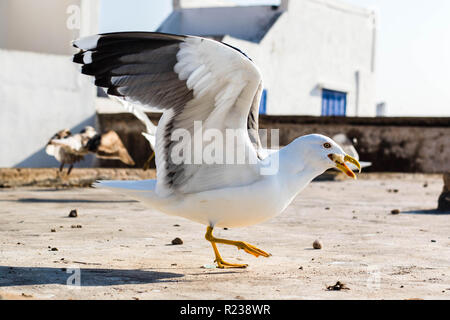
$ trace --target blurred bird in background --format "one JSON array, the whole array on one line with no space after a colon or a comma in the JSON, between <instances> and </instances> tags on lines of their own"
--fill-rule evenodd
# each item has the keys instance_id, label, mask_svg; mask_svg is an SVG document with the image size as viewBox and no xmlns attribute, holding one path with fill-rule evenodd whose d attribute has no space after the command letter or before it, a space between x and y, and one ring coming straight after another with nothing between
<instances>
[{"instance_id":1,"label":"blurred bird in background","mask_svg":"<svg viewBox=\"0 0 450 320\"><path fill-rule=\"evenodd\" d=\"M126 149L117 133L112 130L100 135L92 126L86 126L80 133L72 134L69 129L64 129L56 133L49 141L46 146L46 153L53 157L61 163L59 171L63 170L65 163L70 165L67 174L69 175L75 163L81 161L89 153L94 153L97 158L115 160L119 160L128 165L133 166L135 163Z\"/></svg>"},{"instance_id":2,"label":"blurred bird in background","mask_svg":"<svg viewBox=\"0 0 450 320\"><path fill-rule=\"evenodd\" d=\"M333 136L332 139L341 146L344 151L349 155L358 160L361 168L365 168L368 167L372 165L372 163L367 161L359 161L360 159L359 155L355 147L356 143L358 142L356 138L353 138L351 142L350 138L344 133L340 133ZM349 167L353 170L359 170L359 168L353 164L349 162Z\"/></svg>"}]
</instances>

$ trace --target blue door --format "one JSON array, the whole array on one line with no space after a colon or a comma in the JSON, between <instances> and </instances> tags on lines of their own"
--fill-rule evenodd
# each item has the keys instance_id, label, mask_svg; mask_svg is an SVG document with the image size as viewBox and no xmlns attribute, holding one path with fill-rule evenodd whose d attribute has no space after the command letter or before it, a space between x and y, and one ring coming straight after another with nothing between
<instances>
[{"instance_id":1,"label":"blue door","mask_svg":"<svg viewBox=\"0 0 450 320\"><path fill-rule=\"evenodd\" d=\"M267 90L265 89L263 89L260 102L259 110L259 114L266 114L267 102Z\"/></svg>"},{"instance_id":2,"label":"blue door","mask_svg":"<svg viewBox=\"0 0 450 320\"><path fill-rule=\"evenodd\" d=\"M346 93L344 92L330 90L326 89L322 89L322 116L346 116Z\"/></svg>"}]
</instances>

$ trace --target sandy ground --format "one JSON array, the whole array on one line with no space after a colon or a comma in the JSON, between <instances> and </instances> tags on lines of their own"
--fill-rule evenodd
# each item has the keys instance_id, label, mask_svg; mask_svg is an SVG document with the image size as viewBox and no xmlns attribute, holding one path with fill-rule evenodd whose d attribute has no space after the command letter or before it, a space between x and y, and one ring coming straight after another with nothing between
<instances>
[{"instance_id":1,"label":"sandy ground","mask_svg":"<svg viewBox=\"0 0 450 320\"><path fill-rule=\"evenodd\" d=\"M47 299L352 299L375 299L450 298L450 222L448 214L437 214L434 210L443 185L442 178L436 175L368 175L357 181L346 180L312 183L283 214L265 223L251 227L216 231L216 236L247 241L273 254L268 258L255 258L236 248L218 245L223 257L230 262L250 263L245 270L225 270L208 268L213 262L213 252L209 243L204 239L204 227L184 219L165 215L145 208L140 203L107 191L87 188L62 190L35 188L0 189L0 298ZM325 288L339 281L345 283L349 290L329 291ZM318 238L324 246L319 250L312 249L312 242ZM70 209L78 209L78 218L68 218ZM183 245L170 245L175 236L183 240ZM392 209L400 209L400 214L394 215L390 213Z\"/></svg>"}]
</instances>

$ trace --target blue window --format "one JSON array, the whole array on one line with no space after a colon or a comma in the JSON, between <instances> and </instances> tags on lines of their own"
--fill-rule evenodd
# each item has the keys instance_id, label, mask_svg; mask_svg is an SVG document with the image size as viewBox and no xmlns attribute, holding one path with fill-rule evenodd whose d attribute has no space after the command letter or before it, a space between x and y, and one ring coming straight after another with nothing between
<instances>
[{"instance_id":1,"label":"blue window","mask_svg":"<svg viewBox=\"0 0 450 320\"><path fill-rule=\"evenodd\" d=\"M344 92L330 90L326 89L322 89L322 116L346 116L346 93Z\"/></svg>"},{"instance_id":2,"label":"blue window","mask_svg":"<svg viewBox=\"0 0 450 320\"><path fill-rule=\"evenodd\" d=\"M259 110L259 114L266 114L267 102L267 90L265 89L263 89L260 102Z\"/></svg>"}]
</instances>

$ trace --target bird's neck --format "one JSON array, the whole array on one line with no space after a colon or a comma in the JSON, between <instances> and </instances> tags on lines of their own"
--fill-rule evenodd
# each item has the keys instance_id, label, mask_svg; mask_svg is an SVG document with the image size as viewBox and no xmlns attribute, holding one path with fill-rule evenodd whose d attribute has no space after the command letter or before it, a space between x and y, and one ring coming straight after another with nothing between
<instances>
[{"instance_id":1,"label":"bird's neck","mask_svg":"<svg viewBox=\"0 0 450 320\"><path fill-rule=\"evenodd\" d=\"M325 171L321 168L316 167L308 162L305 154L298 152L298 146L292 143L279 150L278 154L270 155L273 157L278 157L279 165L277 175L282 184L283 192L290 202L301 191L317 176Z\"/></svg>"}]
</instances>

